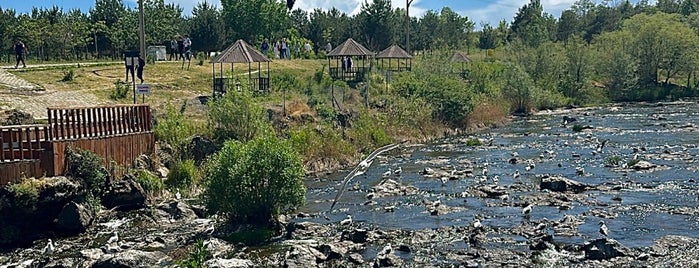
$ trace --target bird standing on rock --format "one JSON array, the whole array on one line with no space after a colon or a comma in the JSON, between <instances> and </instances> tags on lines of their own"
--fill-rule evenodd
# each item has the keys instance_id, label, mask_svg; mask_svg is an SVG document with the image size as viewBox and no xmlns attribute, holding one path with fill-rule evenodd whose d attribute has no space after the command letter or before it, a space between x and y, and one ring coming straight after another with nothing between
<instances>
[{"instance_id":1,"label":"bird standing on rock","mask_svg":"<svg viewBox=\"0 0 699 268\"><path fill-rule=\"evenodd\" d=\"M119 238L118 233L115 231L113 236L108 239L107 244L112 244L118 242Z\"/></svg>"},{"instance_id":2,"label":"bird standing on rock","mask_svg":"<svg viewBox=\"0 0 699 268\"><path fill-rule=\"evenodd\" d=\"M54 252L55 248L54 243L53 245L52 239L48 239L48 243L47 244L44 248L43 253L46 255L50 255Z\"/></svg>"},{"instance_id":3,"label":"bird standing on rock","mask_svg":"<svg viewBox=\"0 0 699 268\"><path fill-rule=\"evenodd\" d=\"M380 255L384 256L392 253L392 247L390 243L387 244L387 245L383 247L383 248L379 253L378 255Z\"/></svg>"},{"instance_id":4,"label":"bird standing on rock","mask_svg":"<svg viewBox=\"0 0 699 268\"><path fill-rule=\"evenodd\" d=\"M526 217L527 216L529 216L532 211L533 207L531 204L529 204L523 208L522 211L522 215Z\"/></svg>"},{"instance_id":5,"label":"bird standing on rock","mask_svg":"<svg viewBox=\"0 0 699 268\"><path fill-rule=\"evenodd\" d=\"M381 175L383 176L381 177L386 178L390 176L392 172L390 168L389 169Z\"/></svg>"},{"instance_id":6,"label":"bird standing on rock","mask_svg":"<svg viewBox=\"0 0 699 268\"><path fill-rule=\"evenodd\" d=\"M475 229L479 229L483 228L483 226L479 219L477 218L476 217L473 223L473 228Z\"/></svg>"},{"instance_id":7,"label":"bird standing on rock","mask_svg":"<svg viewBox=\"0 0 699 268\"><path fill-rule=\"evenodd\" d=\"M402 172L402 167L399 167L393 171L396 176L400 176Z\"/></svg>"},{"instance_id":8,"label":"bird standing on rock","mask_svg":"<svg viewBox=\"0 0 699 268\"><path fill-rule=\"evenodd\" d=\"M608 237L609 232L608 228L602 219L599 223L600 226L599 231L604 237Z\"/></svg>"},{"instance_id":9,"label":"bird standing on rock","mask_svg":"<svg viewBox=\"0 0 699 268\"><path fill-rule=\"evenodd\" d=\"M347 215L347 218L342 220L341 222L340 220L340 225L343 226L347 225L351 225L353 220L352 221L352 217L351 215Z\"/></svg>"}]
</instances>

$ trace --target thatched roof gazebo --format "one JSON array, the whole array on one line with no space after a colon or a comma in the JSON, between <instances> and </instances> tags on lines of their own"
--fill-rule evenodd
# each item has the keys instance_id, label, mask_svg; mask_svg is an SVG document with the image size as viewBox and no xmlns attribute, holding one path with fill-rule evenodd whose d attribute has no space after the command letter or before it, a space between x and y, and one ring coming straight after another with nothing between
<instances>
[{"instance_id":1,"label":"thatched roof gazebo","mask_svg":"<svg viewBox=\"0 0 699 268\"><path fill-rule=\"evenodd\" d=\"M248 63L248 78L251 88L258 90L269 90L270 72L270 64L271 60L263 54L255 49L243 40L238 40L221 53L211 60L212 65L213 87L213 92L214 96L225 94L227 90L231 86L233 79L233 69L235 63ZM231 77L224 77L223 64L225 63L231 63ZM258 77L252 77L252 63L258 63ZM267 62L267 70L263 77L261 63ZM217 62L220 66L220 72L219 77L216 77L216 66Z\"/></svg>"},{"instance_id":2,"label":"thatched roof gazebo","mask_svg":"<svg viewBox=\"0 0 699 268\"><path fill-rule=\"evenodd\" d=\"M412 56L404 50L398 45L395 44L376 54L376 59L381 61L380 68L385 70L397 72L407 71L411 71L412 65ZM388 68L386 69L384 65L386 58L388 61ZM392 66L392 60L395 59L397 66Z\"/></svg>"},{"instance_id":3,"label":"thatched roof gazebo","mask_svg":"<svg viewBox=\"0 0 699 268\"><path fill-rule=\"evenodd\" d=\"M468 71L464 69L464 64L467 63L471 63L472 61L473 60L464 53L457 51L452 56L450 60L452 62L460 62L461 66L460 75L465 78L468 74Z\"/></svg>"},{"instance_id":4,"label":"thatched roof gazebo","mask_svg":"<svg viewBox=\"0 0 699 268\"><path fill-rule=\"evenodd\" d=\"M376 54L369 50L351 38L348 38L345 42L338 46L327 54L330 76L334 79L344 80L345 81L358 82L363 80L364 76L370 69L366 66L367 59L371 65L371 58ZM361 59L361 67L356 66L352 57L356 57L357 59Z\"/></svg>"}]
</instances>

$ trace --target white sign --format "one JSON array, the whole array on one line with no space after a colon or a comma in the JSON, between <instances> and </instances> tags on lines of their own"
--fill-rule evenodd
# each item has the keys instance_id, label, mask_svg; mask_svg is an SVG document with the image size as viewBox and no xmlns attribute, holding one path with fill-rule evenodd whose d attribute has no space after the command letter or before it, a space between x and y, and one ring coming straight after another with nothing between
<instances>
[{"instance_id":1,"label":"white sign","mask_svg":"<svg viewBox=\"0 0 699 268\"><path fill-rule=\"evenodd\" d=\"M136 93L139 94L143 94L148 95L151 93L151 89L149 84L137 84L136 87Z\"/></svg>"}]
</instances>

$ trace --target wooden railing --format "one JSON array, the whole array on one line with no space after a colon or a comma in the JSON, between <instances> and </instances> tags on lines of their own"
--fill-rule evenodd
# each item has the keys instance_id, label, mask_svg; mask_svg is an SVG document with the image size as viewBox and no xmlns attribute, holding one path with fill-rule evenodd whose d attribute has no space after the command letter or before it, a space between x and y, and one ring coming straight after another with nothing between
<instances>
[{"instance_id":1,"label":"wooden railing","mask_svg":"<svg viewBox=\"0 0 699 268\"><path fill-rule=\"evenodd\" d=\"M142 133L152 131L151 115L150 106L144 104L142 105L122 105L95 107L55 108L47 108L48 116L49 140L54 141L58 140L75 139L97 137L104 137L116 135Z\"/></svg>"},{"instance_id":2,"label":"wooden railing","mask_svg":"<svg viewBox=\"0 0 699 268\"><path fill-rule=\"evenodd\" d=\"M39 159L42 151L44 151L42 143L43 141L47 141L48 133L48 128L44 125L18 125L16 126L6 126L0 127L0 143L2 146L2 151L0 154L0 162L9 162L34 159Z\"/></svg>"},{"instance_id":3,"label":"wooden railing","mask_svg":"<svg viewBox=\"0 0 699 268\"><path fill-rule=\"evenodd\" d=\"M365 73L369 70L369 68L363 67L356 67L343 69L336 67L332 67L328 69L332 78L343 80L357 82L363 81Z\"/></svg>"}]
</instances>

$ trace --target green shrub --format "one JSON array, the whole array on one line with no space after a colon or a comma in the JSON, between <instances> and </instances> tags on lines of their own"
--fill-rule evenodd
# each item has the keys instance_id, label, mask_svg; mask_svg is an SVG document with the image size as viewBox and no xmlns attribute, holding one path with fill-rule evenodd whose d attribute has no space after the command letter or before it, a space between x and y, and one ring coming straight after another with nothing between
<instances>
[{"instance_id":1,"label":"green shrub","mask_svg":"<svg viewBox=\"0 0 699 268\"><path fill-rule=\"evenodd\" d=\"M119 100L124 99L128 96L130 89L131 91L131 86L127 83L120 80L118 80L113 84L115 85L115 89L111 92L110 97L111 100Z\"/></svg>"},{"instance_id":2,"label":"green shrub","mask_svg":"<svg viewBox=\"0 0 699 268\"><path fill-rule=\"evenodd\" d=\"M38 201L39 194L42 188L45 184L43 181L32 178L23 178L21 182L8 185L7 190L11 193L14 198L14 205L19 208L28 213L32 212L36 208L36 204Z\"/></svg>"},{"instance_id":3,"label":"green shrub","mask_svg":"<svg viewBox=\"0 0 699 268\"><path fill-rule=\"evenodd\" d=\"M268 224L274 221L283 211L292 209L303 204L305 199L305 188L303 183L304 173L302 161L299 155L288 142L279 139L273 136L262 136L245 143L237 141L227 141L221 151L214 157L206 175L208 184L205 194L205 199L207 207L210 212L226 215L230 220L247 223Z\"/></svg>"},{"instance_id":4,"label":"green shrub","mask_svg":"<svg viewBox=\"0 0 699 268\"><path fill-rule=\"evenodd\" d=\"M605 161L605 165L610 166L618 166L622 161L621 157L617 155L613 156L612 156L605 158L604 163Z\"/></svg>"},{"instance_id":5,"label":"green shrub","mask_svg":"<svg viewBox=\"0 0 699 268\"><path fill-rule=\"evenodd\" d=\"M383 123L378 119L373 117L366 111L358 120L354 121L352 127L349 131L349 135L352 142L361 151L365 153L369 153L374 149L391 143L392 140L385 131L385 123Z\"/></svg>"},{"instance_id":6,"label":"green shrub","mask_svg":"<svg viewBox=\"0 0 699 268\"><path fill-rule=\"evenodd\" d=\"M177 266L184 268L197 268L204 267L204 263L212 257L203 241L204 240L199 239L191 248L188 258L183 260L177 261Z\"/></svg>"},{"instance_id":7,"label":"green shrub","mask_svg":"<svg viewBox=\"0 0 699 268\"><path fill-rule=\"evenodd\" d=\"M242 141L248 141L270 130L272 126L265 119L262 107L254 102L250 94L244 91L231 91L222 97L210 103L208 117L210 126L213 130L214 138L220 142L230 139L234 139Z\"/></svg>"},{"instance_id":8,"label":"green shrub","mask_svg":"<svg viewBox=\"0 0 699 268\"><path fill-rule=\"evenodd\" d=\"M137 181L148 194L152 196L155 195L160 195L163 189L164 189L164 185L161 179L146 170L136 170L136 177Z\"/></svg>"},{"instance_id":9,"label":"green shrub","mask_svg":"<svg viewBox=\"0 0 699 268\"><path fill-rule=\"evenodd\" d=\"M197 172L197 168L193 159L188 159L188 160L177 162L173 165L168 174L167 180L166 182L169 187L179 189L188 189L192 187L198 180Z\"/></svg>"},{"instance_id":10,"label":"green shrub","mask_svg":"<svg viewBox=\"0 0 699 268\"><path fill-rule=\"evenodd\" d=\"M98 197L102 190L106 182L108 174L103 166L103 159L96 154L87 150L66 148L67 166L67 175L79 180L84 184L88 192Z\"/></svg>"},{"instance_id":11,"label":"green shrub","mask_svg":"<svg viewBox=\"0 0 699 268\"><path fill-rule=\"evenodd\" d=\"M154 131L157 140L162 141L178 149L182 146L189 137L193 134L194 128L191 121L186 119L184 112L184 108L187 102L183 102L179 112L174 106L170 104L166 107L166 112L164 116L158 120L155 126Z\"/></svg>"},{"instance_id":12,"label":"green shrub","mask_svg":"<svg viewBox=\"0 0 699 268\"><path fill-rule=\"evenodd\" d=\"M580 132L585 129L585 127L581 125L577 124L575 124L572 128L573 132Z\"/></svg>"},{"instance_id":13,"label":"green shrub","mask_svg":"<svg viewBox=\"0 0 699 268\"><path fill-rule=\"evenodd\" d=\"M64 75L61 81L64 82L68 82L73 81L75 77L75 73L73 69L71 68L72 69L65 70L63 71L63 75Z\"/></svg>"},{"instance_id":14,"label":"green shrub","mask_svg":"<svg viewBox=\"0 0 699 268\"><path fill-rule=\"evenodd\" d=\"M289 136L289 140L294 149L302 155L307 162L322 159L332 159L340 161L343 159L349 160L355 154L355 150L349 142L343 139L341 133L331 127L315 127L310 125L291 131Z\"/></svg>"},{"instance_id":15,"label":"green shrub","mask_svg":"<svg viewBox=\"0 0 699 268\"><path fill-rule=\"evenodd\" d=\"M473 139L468 139L466 143L467 146L481 146L482 144L482 143L479 139L475 138L471 138Z\"/></svg>"}]
</instances>

